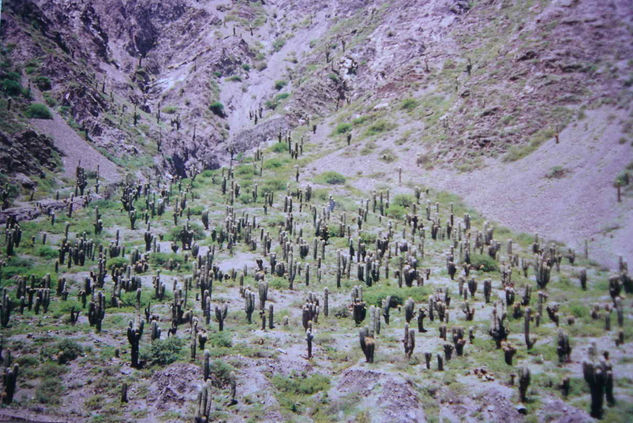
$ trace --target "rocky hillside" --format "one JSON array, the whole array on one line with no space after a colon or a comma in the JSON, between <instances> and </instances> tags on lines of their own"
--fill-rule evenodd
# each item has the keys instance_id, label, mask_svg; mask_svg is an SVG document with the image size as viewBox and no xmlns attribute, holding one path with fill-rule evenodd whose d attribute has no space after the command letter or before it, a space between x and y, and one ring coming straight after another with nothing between
<instances>
[{"instance_id":1,"label":"rocky hillside","mask_svg":"<svg viewBox=\"0 0 633 423\"><path fill-rule=\"evenodd\" d=\"M0 218L5 233L0 248L0 421L62 422L281 422L433 422L437 421L554 422L628 421L633 413L632 281L627 262L633 262L633 106L633 6L630 1L548 0L257 0L12 0L3 2L0 36Z\"/></svg>"}]
</instances>

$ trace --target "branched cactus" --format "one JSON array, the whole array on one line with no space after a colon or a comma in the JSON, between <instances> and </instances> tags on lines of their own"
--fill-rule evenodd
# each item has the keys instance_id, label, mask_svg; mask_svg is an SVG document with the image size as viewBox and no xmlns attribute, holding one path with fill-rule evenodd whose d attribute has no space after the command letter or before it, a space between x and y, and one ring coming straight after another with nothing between
<instances>
[{"instance_id":1,"label":"branched cactus","mask_svg":"<svg viewBox=\"0 0 633 423\"><path fill-rule=\"evenodd\" d=\"M513 357L516 353L517 349L508 342L504 341L502 344L502 348L504 352L504 357L506 364L510 365L511 367L512 363Z\"/></svg>"},{"instance_id":2,"label":"branched cactus","mask_svg":"<svg viewBox=\"0 0 633 423\"><path fill-rule=\"evenodd\" d=\"M206 382L202 389L198 394L197 405L197 409L195 419L195 423L209 423L211 420L212 409L211 386L211 382Z\"/></svg>"},{"instance_id":3,"label":"branched cactus","mask_svg":"<svg viewBox=\"0 0 633 423\"><path fill-rule=\"evenodd\" d=\"M415 316L415 303L413 299L409 298L405 303L405 319L407 323L410 323L411 321Z\"/></svg>"},{"instance_id":4,"label":"branched cactus","mask_svg":"<svg viewBox=\"0 0 633 423\"><path fill-rule=\"evenodd\" d=\"M404 348L405 356L410 359L414 350L415 346L415 329L409 329L408 322L404 328L404 337L402 340Z\"/></svg>"},{"instance_id":5,"label":"branched cactus","mask_svg":"<svg viewBox=\"0 0 633 423\"><path fill-rule=\"evenodd\" d=\"M217 322L218 320L219 331L223 331L224 327L224 322L226 318L228 310L228 307L226 303L219 306L215 305L215 315Z\"/></svg>"}]
</instances>

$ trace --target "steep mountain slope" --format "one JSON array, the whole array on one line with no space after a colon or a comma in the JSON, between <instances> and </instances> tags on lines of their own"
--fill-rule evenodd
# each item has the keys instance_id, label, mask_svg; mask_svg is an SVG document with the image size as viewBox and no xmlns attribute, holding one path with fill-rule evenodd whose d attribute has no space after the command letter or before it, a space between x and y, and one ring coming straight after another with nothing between
<instances>
[{"instance_id":1,"label":"steep mountain slope","mask_svg":"<svg viewBox=\"0 0 633 423\"><path fill-rule=\"evenodd\" d=\"M415 178L419 171L404 160L414 158L420 167L465 172L523 158L531 165L530 153L584 115L584 110L610 106L622 130L619 142L629 147L632 141L631 80L633 76L632 5L624 0L601 2L568 0L492 1L434 0L348 1L211 1L171 0L167 2L107 0L96 2L49 0L11 0L5 6L1 31L5 72L17 70L23 87L44 83L46 101L106 157L126 169L140 169L148 176L166 169L170 174L183 176L226 163L231 153L254 147L308 121L329 126L312 135L311 141L352 160L386 159L392 172L403 166L406 177ZM12 137L33 125L22 117L29 100L17 94L12 111L3 110L5 136ZM546 224L521 225L508 208L485 208L504 224L524 230L550 232ZM489 204L492 197L467 188L473 205ZM627 171L625 159L610 166L609 178ZM576 233L588 224L585 218L562 226ZM548 194L535 200L554 215L559 207L548 207ZM585 188L570 175L564 180L570 190ZM599 258L612 265L612 250L607 248ZM552 237L580 245L583 241L551 233ZM605 218L604 227L628 227ZM343 151L348 133L356 146ZM625 210L630 210L630 195L625 188ZM583 229L583 239L600 231ZM632 153L624 146L620 158ZM624 255L633 253L629 247L622 246ZM582 166L591 174L589 161ZM614 182L602 177L602 184Z\"/></svg>"}]
</instances>

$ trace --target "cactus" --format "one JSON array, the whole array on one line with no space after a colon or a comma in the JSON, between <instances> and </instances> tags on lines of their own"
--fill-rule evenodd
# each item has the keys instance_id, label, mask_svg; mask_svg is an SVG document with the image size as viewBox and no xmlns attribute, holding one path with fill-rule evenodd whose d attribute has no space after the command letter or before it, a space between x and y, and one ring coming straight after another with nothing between
<instances>
[{"instance_id":1,"label":"cactus","mask_svg":"<svg viewBox=\"0 0 633 423\"><path fill-rule=\"evenodd\" d=\"M595 418L599 419L602 418L603 412L603 405L606 389L608 376L607 375L604 368L600 365L596 366L593 363L583 362L583 374L585 380L589 386L591 393L591 410L590 415Z\"/></svg>"},{"instance_id":2,"label":"cactus","mask_svg":"<svg viewBox=\"0 0 633 423\"><path fill-rule=\"evenodd\" d=\"M3 385L2 402L5 404L12 404L13 398L16 388L17 377L19 372L19 367L17 363L13 365L13 368L5 368L4 371L2 381L3 381Z\"/></svg>"},{"instance_id":3,"label":"cactus","mask_svg":"<svg viewBox=\"0 0 633 423\"><path fill-rule=\"evenodd\" d=\"M329 313L329 291L327 287L325 287L324 289L324 293L323 312L326 317L327 317Z\"/></svg>"},{"instance_id":4,"label":"cactus","mask_svg":"<svg viewBox=\"0 0 633 423\"><path fill-rule=\"evenodd\" d=\"M252 315L255 309L255 293L247 289L244 294L245 304L245 311L247 316L247 320L250 325L252 322Z\"/></svg>"},{"instance_id":5,"label":"cactus","mask_svg":"<svg viewBox=\"0 0 633 423\"><path fill-rule=\"evenodd\" d=\"M128 403L128 385L127 383L123 383L121 387L121 403Z\"/></svg>"},{"instance_id":6,"label":"cactus","mask_svg":"<svg viewBox=\"0 0 633 423\"><path fill-rule=\"evenodd\" d=\"M502 344L502 348L504 352L504 357L506 364L510 365L511 367L512 363L513 357L516 353L517 349L508 342L504 341Z\"/></svg>"},{"instance_id":7,"label":"cactus","mask_svg":"<svg viewBox=\"0 0 633 423\"><path fill-rule=\"evenodd\" d=\"M224 326L224 322L227 315L228 308L227 304L223 304L220 306L215 305L215 316L219 326L219 331L223 331ZM249 318L249 324L250 322L250 316Z\"/></svg>"},{"instance_id":8,"label":"cactus","mask_svg":"<svg viewBox=\"0 0 633 423\"><path fill-rule=\"evenodd\" d=\"M490 298L492 290L492 283L490 279L486 279L485 281L484 279L484 292L485 302L488 303L490 302Z\"/></svg>"},{"instance_id":9,"label":"cactus","mask_svg":"<svg viewBox=\"0 0 633 423\"><path fill-rule=\"evenodd\" d=\"M506 314L502 312L501 316L498 315L496 307L493 310L492 325L489 331L490 336L495 340L497 349L501 348L502 341L506 340L509 334L509 330L505 327L504 322Z\"/></svg>"},{"instance_id":10,"label":"cactus","mask_svg":"<svg viewBox=\"0 0 633 423\"><path fill-rule=\"evenodd\" d=\"M212 421L210 417L212 413L212 400L210 392L211 390L211 382L206 382L202 389L198 394L197 405L197 409L195 419L195 423L207 423Z\"/></svg>"},{"instance_id":11,"label":"cactus","mask_svg":"<svg viewBox=\"0 0 633 423\"><path fill-rule=\"evenodd\" d=\"M268 283L264 281L260 281L258 285L259 298L260 310L265 310L265 303L267 299L268 293Z\"/></svg>"},{"instance_id":12,"label":"cactus","mask_svg":"<svg viewBox=\"0 0 633 423\"><path fill-rule=\"evenodd\" d=\"M89 305L88 319L91 326L95 326L97 334L101 332L102 322L105 316L105 297L101 291L94 295Z\"/></svg>"},{"instance_id":13,"label":"cactus","mask_svg":"<svg viewBox=\"0 0 633 423\"><path fill-rule=\"evenodd\" d=\"M462 356L464 347L467 341L464 338L464 331L462 327L454 327L451 329L452 335L452 339L455 349L457 356Z\"/></svg>"},{"instance_id":14,"label":"cactus","mask_svg":"<svg viewBox=\"0 0 633 423\"><path fill-rule=\"evenodd\" d=\"M143 334L144 322L142 319L140 323L136 329L130 319L129 324L127 331L127 335L131 348L131 366L134 368L140 368L139 357L139 346L142 335Z\"/></svg>"},{"instance_id":15,"label":"cactus","mask_svg":"<svg viewBox=\"0 0 633 423\"><path fill-rule=\"evenodd\" d=\"M405 356L409 359L411 358L413 351L415 347L415 329L409 329L408 322L404 328L404 337L402 340L404 348Z\"/></svg>"},{"instance_id":16,"label":"cactus","mask_svg":"<svg viewBox=\"0 0 633 423\"><path fill-rule=\"evenodd\" d=\"M157 321L153 320L151 323L150 339L153 341L157 339L160 339L161 335L161 330L159 326L158 325Z\"/></svg>"},{"instance_id":17,"label":"cactus","mask_svg":"<svg viewBox=\"0 0 633 423\"><path fill-rule=\"evenodd\" d=\"M308 359L312 359L312 344L314 336L313 337L312 328L310 324L310 326L306 332L306 339L307 345Z\"/></svg>"},{"instance_id":18,"label":"cactus","mask_svg":"<svg viewBox=\"0 0 633 423\"><path fill-rule=\"evenodd\" d=\"M270 330L274 329L274 311L273 304L269 304L268 311L268 324Z\"/></svg>"},{"instance_id":19,"label":"cactus","mask_svg":"<svg viewBox=\"0 0 633 423\"><path fill-rule=\"evenodd\" d=\"M586 269L581 269L579 274L579 278L580 284L582 289L585 290L587 289L587 273Z\"/></svg>"},{"instance_id":20,"label":"cactus","mask_svg":"<svg viewBox=\"0 0 633 423\"><path fill-rule=\"evenodd\" d=\"M9 322L10 316L13 306L12 302L8 295L6 287L2 292L2 301L0 305L0 322L2 327L6 328Z\"/></svg>"},{"instance_id":21,"label":"cactus","mask_svg":"<svg viewBox=\"0 0 633 423\"><path fill-rule=\"evenodd\" d=\"M527 390L529 386L531 377L529 368L523 367L519 369L519 385L520 401L524 403L527 402Z\"/></svg>"},{"instance_id":22,"label":"cactus","mask_svg":"<svg viewBox=\"0 0 633 423\"><path fill-rule=\"evenodd\" d=\"M359 331L359 336L361 348L366 358L366 363L374 363L375 341L372 335L366 326Z\"/></svg>"},{"instance_id":23,"label":"cactus","mask_svg":"<svg viewBox=\"0 0 633 423\"><path fill-rule=\"evenodd\" d=\"M203 380L205 381L209 380L210 376L210 353L208 350L204 350L203 371Z\"/></svg>"},{"instance_id":24,"label":"cactus","mask_svg":"<svg viewBox=\"0 0 633 423\"><path fill-rule=\"evenodd\" d=\"M417 319L418 327L418 332L423 333L427 331L424 327L424 319L427 315L426 310L420 307L418 310L418 315Z\"/></svg>"},{"instance_id":25,"label":"cactus","mask_svg":"<svg viewBox=\"0 0 633 423\"><path fill-rule=\"evenodd\" d=\"M559 359L560 364L567 363L571 361L571 353L572 349L570 345L568 336L561 330L558 333L558 341L557 352Z\"/></svg>"},{"instance_id":26,"label":"cactus","mask_svg":"<svg viewBox=\"0 0 633 423\"><path fill-rule=\"evenodd\" d=\"M532 348L536 341L535 339L533 340L530 339L530 327L531 313L531 309L532 308L528 307L525 309L524 322L524 336L526 345L528 350Z\"/></svg>"},{"instance_id":27,"label":"cactus","mask_svg":"<svg viewBox=\"0 0 633 423\"><path fill-rule=\"evenodd\" d=\"M413 318L415 317L415 313L414 308L415 308L415 304L414 299L410 298L406 300L405 307L405 319L407 323L410 323Z\"/></svg>"}]
</instances>

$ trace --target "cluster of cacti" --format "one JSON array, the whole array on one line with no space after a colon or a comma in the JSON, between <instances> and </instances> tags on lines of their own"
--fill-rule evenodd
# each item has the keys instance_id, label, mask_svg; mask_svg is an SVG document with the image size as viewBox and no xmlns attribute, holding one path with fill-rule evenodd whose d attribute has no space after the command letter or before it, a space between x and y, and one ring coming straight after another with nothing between
<instances>
[{"instance_id":1,"label":"cluster of cacti","mask_svg":"<svg viewBox=\"0 0 633 423\"><path fill-rule=\"evenodd\" d=\"M131 350L131 366L134 368L140 368L139 355L139 350L140 342L143 332L144 324L144 320L141 320L139 325L135 327L131 319L127 331L127 337L130 344Z\"/></svg>"}]
</instances>

